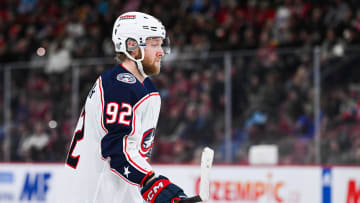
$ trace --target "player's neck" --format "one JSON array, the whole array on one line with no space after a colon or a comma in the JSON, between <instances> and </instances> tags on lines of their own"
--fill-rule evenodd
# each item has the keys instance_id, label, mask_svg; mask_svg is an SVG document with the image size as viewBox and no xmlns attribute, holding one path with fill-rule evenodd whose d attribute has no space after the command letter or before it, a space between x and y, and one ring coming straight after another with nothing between
<instances>
[{"instance_id":1,"label":"player's neck","mask_svg":"<svg viewBox=\"0 0 360 203\"><path fill-rule=\"evenodd\" d=\"M143 82L145 78L144 77L140 72L137 67L136 63L134 61L130 60L125 60L122 64L122 66L137 78L141 83Z\"/></svg>"}]
</instances>

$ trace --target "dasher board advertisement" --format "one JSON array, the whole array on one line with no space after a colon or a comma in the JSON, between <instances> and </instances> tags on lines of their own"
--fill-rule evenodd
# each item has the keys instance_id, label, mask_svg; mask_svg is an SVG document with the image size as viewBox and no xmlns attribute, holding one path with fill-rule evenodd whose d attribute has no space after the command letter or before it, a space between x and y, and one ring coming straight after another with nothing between
<instances>
[{"instance_id":1,"label":"dasher board advertisement","mask_svg":"<svg viewBox=\"0 0 360 203\"><path fill-rule=\"evenodd\" d=\"M332 187L334 191L332 194L333 203L360 203L360 167L334 167L332 170Z\"/></svg>"},{"instance_id":2,"label":"dasher board advertisement","mask_svg":"<svg viewBox=\"0 0 360 203\"><path fill-rule=\"evenodd\" d=\"M58 164L6 164L0 163L0 203L28 203L32 202L41 203L51 203L50 198L53 198L55 193L58 191L58 187L56 183L60 180L62 176L62 172L64 165Z\"/></svg>"},{"instance_id":3,"label":"dasher board advertisement","mask_svg":"<svg viewBox=\"0 0 360 203\"><path fill-rule=\"evenodd\" d=\"M320 166L254 166L216 165L211 169L210 176L210 198L209 203L291 203L360 203L360 167L336 167L324 168ZM65 194L61 190L60 184L64 177L63 170L65 164L20 164L0 163L0 203L54 203L57 194ZM152 165L157 174L162 174L166 176L172 181L183 188L188 196L192 196L198 194L200 179L200 166L196 165Z\"/></svg>"},{"instance_id":4,"label":"dasher board advertisement","mask_svg":"<svg viewBox=\"0 0 360 203\"><path fill-rule=\"evenodd\" d=\"M231 166L214 166L210 175L210 200L207 202L216 203L230 202L245 203L322 203L322 183L321 179L322 171L321 167L269 167L253 167ZM200 176L200 171L199 167L193 166L156 166L156 171L169 177L174 182L183 188L188 195L192 196L198 192Z\"/></svg>"}]
</instances>

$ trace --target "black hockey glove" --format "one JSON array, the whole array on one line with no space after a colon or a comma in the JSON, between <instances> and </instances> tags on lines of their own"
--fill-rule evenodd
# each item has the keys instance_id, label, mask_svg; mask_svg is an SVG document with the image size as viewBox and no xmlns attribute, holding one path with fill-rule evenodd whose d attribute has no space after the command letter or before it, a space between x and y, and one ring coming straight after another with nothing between
<instances>
[{"instance_id":1,"label":"black hockey glove","mask_svg":"<svg viewBox=\"0 0 360 203\"><path fill-rule=\"evenodd\" d=\"M143 197L144 200L151 203L173 203L177 200L178 201L188 198L187 197L181 188L174 184L170 182L168 178L165 177L160 175L160 176L155 178L148 183L141 189L141 193Z\"/></svg>"}]
</instances>

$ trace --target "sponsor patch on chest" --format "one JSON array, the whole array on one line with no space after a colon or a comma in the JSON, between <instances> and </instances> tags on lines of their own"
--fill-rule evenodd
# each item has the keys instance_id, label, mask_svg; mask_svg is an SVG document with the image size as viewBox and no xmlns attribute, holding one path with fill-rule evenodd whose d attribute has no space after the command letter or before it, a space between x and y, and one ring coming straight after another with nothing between
<instances>
[{"instance_id":1,"label":"sponsor patch on chest","mask_svg":"<svg viewBox=\"0 0 360 203\"><path fill-rule=\"evenodd\" d=\"M116 78L117 78L118 81L130 84L132 84L136 83L136 79L132 74L128 73L121 73L119 74L118 74Z\"/></svg>"}]
</instances>

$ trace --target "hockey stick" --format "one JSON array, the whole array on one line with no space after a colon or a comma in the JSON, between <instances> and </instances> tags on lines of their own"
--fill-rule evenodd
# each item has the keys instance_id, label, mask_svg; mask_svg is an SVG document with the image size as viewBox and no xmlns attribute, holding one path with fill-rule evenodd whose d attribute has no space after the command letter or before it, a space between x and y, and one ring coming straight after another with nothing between
<instances>
[{"instance_id":1,"label":"hockey stick","mask_svg":"<svg viewBox=\"0 0 360 203\"><path fill-rule=\"evenodd\" d=\"M199 195L197 195L178 202L181 203L194 203L199 202L206 201L209 199L210 181L210 171L212 166L214 155L214 151L208 147L204 147L201 158L201 167L200 182L200 186Z\"/></svg>"}]
</instances>

